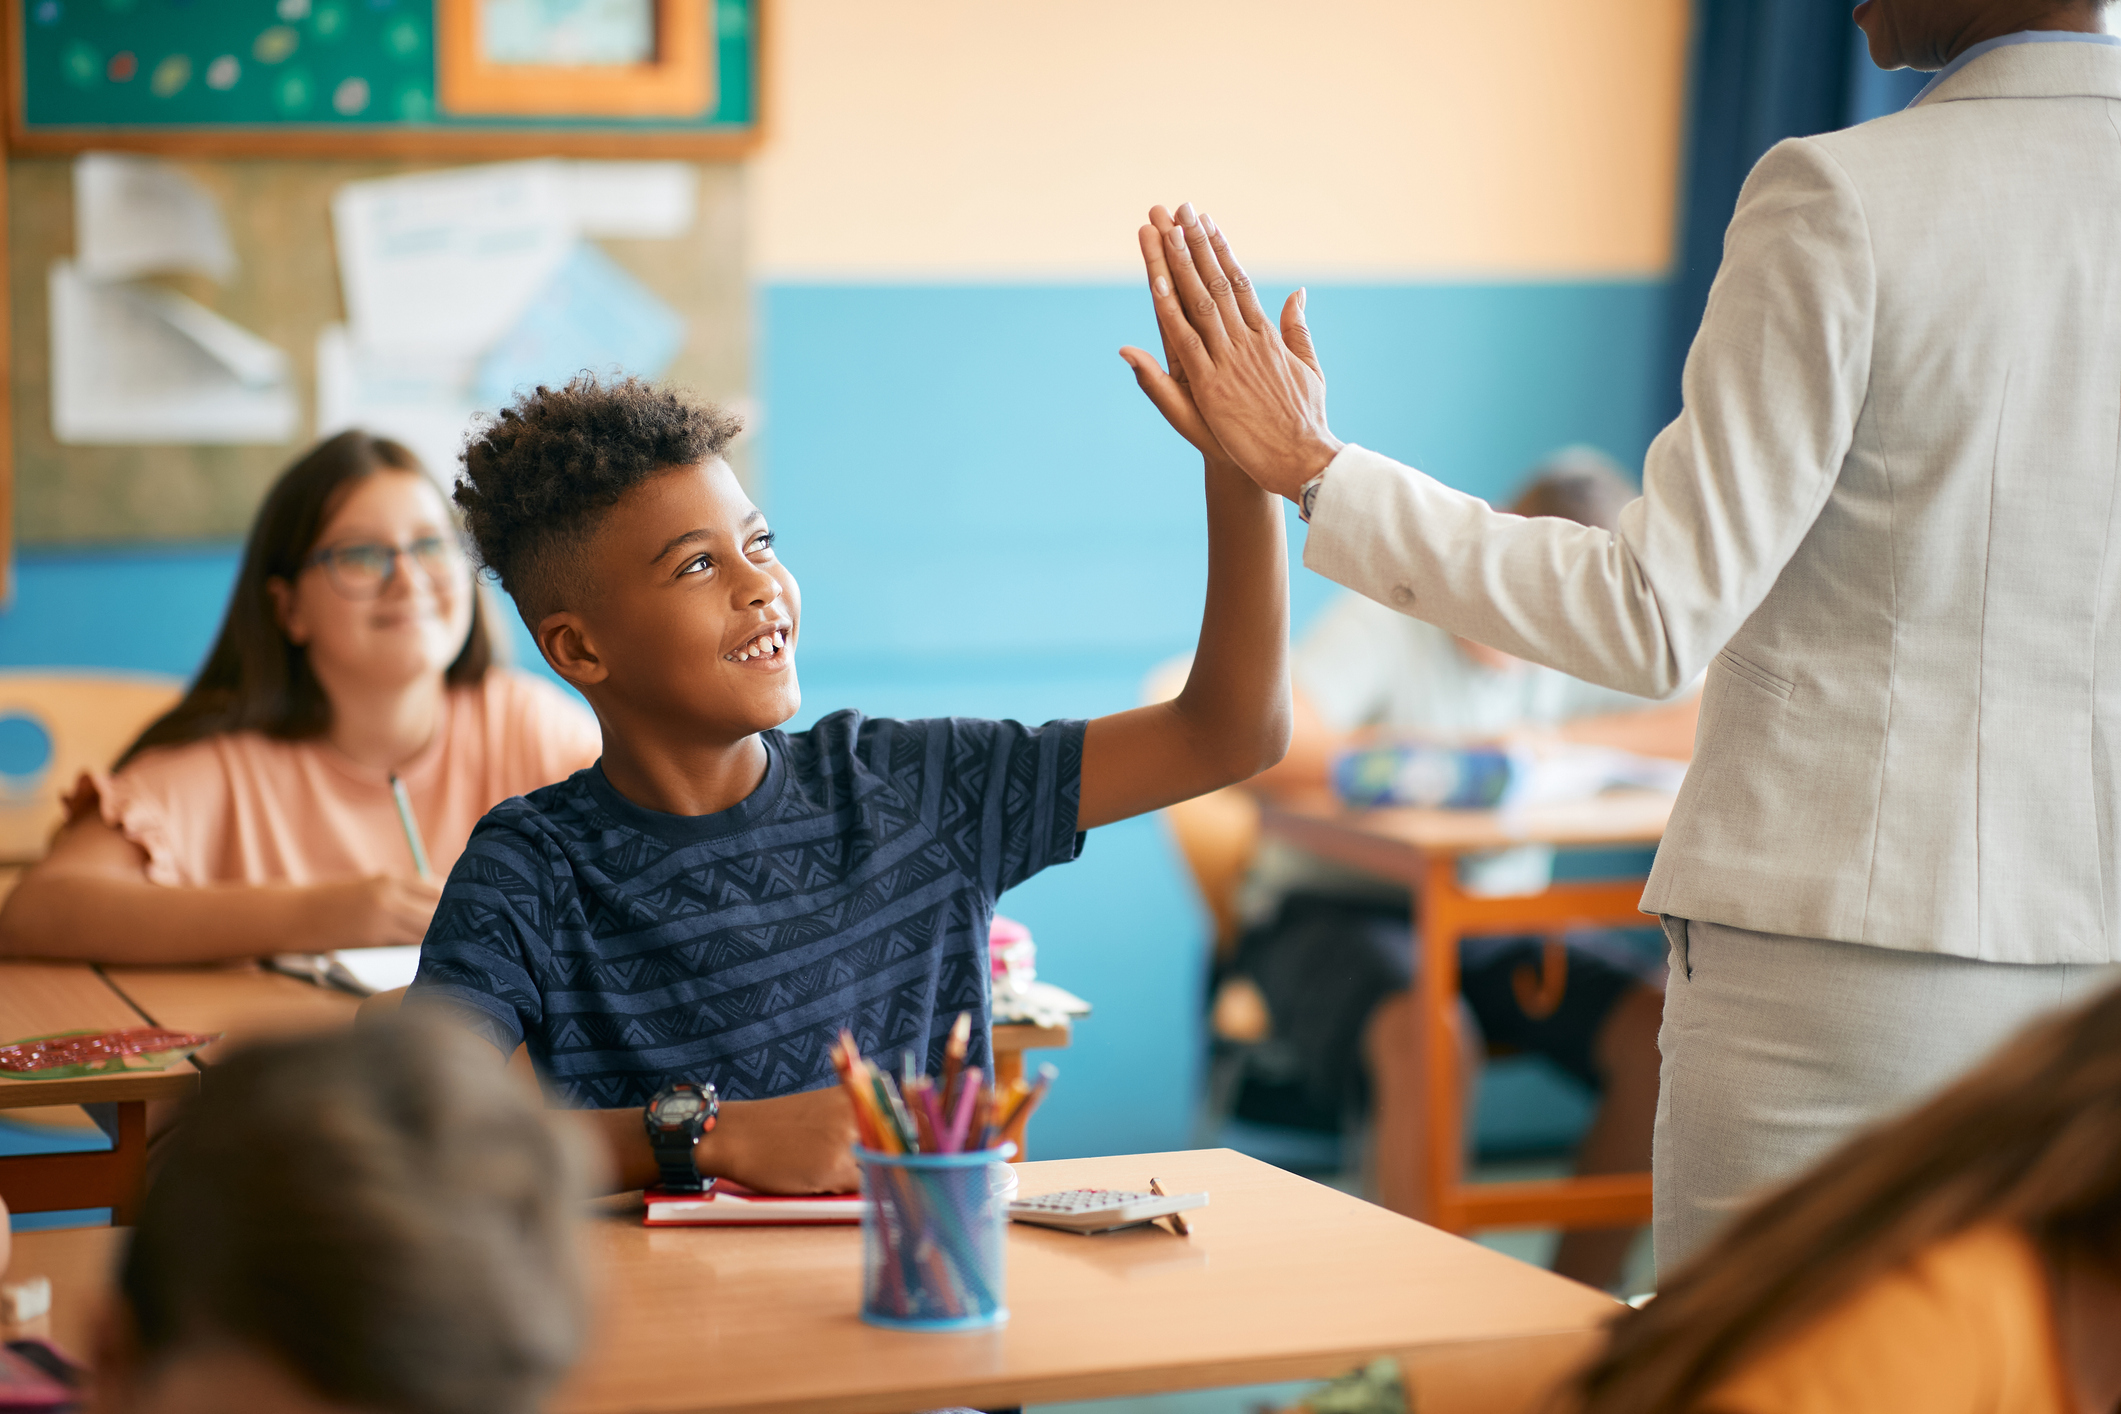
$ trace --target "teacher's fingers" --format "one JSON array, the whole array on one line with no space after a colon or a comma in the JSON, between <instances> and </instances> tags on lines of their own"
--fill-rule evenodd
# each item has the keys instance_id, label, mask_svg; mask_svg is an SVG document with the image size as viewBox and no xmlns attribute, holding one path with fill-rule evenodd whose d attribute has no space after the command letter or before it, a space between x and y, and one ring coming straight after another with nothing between
<instances>
[{"instance_id":1,"label":"teacher's fingers","mask_svg":"<svg viewBox=\"0 0 2121 1414\"><path fill-rule=\"evenodd\" d=\"M1219 358L1228 345L1230 328L1242 326L1225 322L1215 297L1206 284L1208 276L1197 265L1188 232L1179 224L1165 230L1164 253L1170 267L1173 284L1186 320L1203 341L1211 358ZM1181 219L1191 220L1190 207L1181 206ZM1209 255L1203 242L1201 249L1203 255Z\"/></svg>"},{"instance_id":2,"label":"teacher's fingers","mask_svg":"<svg viewBox=\"0 0 2121 1414\"><path fill-rule=\"evenodd\" d=\"M1299 289L1287 298L1282 312L1280 324L1283 343L1291 352L1323 380L1323 371L1315 349L1315 344L1304 317L1304 310L1307 303L1307 290Z\"/></svg>"},{"instance_id":3,"label":"teacher's fingers","mask_svg":"<svg viewBox=\"0 0 2121 1414\"><path fill-rule=\"evenodd\" d=\"M1210 249L1224 276L1229 282L1237 306L1245 325L1257 332L1265 332L1270 326L1252 281L1235 256L1223 232L1210 216L1203 212L1199 221L1208 234Z\"/></svg>"},{"instance_id":4,"label":"teacher's fingers","mask_svg":"<svg viewBox=\"0 0 2121 1414\"><path fill-rule=\"evenodd\" d=\"M1177 214L1188 255L1213 304L1213 317L1219 319L1227 335L1234 336L1246 328L1231 282L1223 271L1210 244L1207 229L1188 202L1181 205Z\"/></svg>"},{"instance_id":5,"label":"teacher's fingers","mask_svg":"<svg viewBox=\"0 0 2121 1414\"><path fill-rule=\"evenodd\" d=\"M1151 209L1151 224L1139 228L1138 238L1153 299L1159 299L1171 289L1170 276L1161 232L1172 224L1161 205ZM1159 331L1164 347L1164 365L1181 384L1187 381L1183 364L1171 339L1165 333L1159 319Z\"/></svg>"}]
</instances>

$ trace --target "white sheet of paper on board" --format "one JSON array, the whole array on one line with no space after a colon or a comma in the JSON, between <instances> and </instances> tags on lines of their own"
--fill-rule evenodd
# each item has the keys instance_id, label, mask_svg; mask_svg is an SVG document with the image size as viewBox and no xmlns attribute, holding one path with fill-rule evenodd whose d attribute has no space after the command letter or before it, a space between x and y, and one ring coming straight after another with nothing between
<instances>
[{"instance_id":1,"label":"white sheet of paper on board","mask_svg":"<svg viewBox=\"0 0 2121 1414\"><path fill-rule=\"evenodd\" d=\"M294 438L298 413L287 355L281 350L200 305L164 290L89 280L69 261L54 262L48 277L51 323L51 415L55 439L66 444L279 444Z\"/></svg>"},{"instance_id":2,"label":"white sheet of paper on board","mask_svg":"<svg viewBox=\"0 0 2121 1414\"><path fill-rule=\"evenodd\" d=\"M75 262L82 275L105 282L158 273L198 273L222 282L235 271L236 257L214 196L180 168L155 158L92 151L79 157L74 164Z\"/></svg>"},{"instance_id":3,"label":"white sheet of paper on board","mask_svg":"<svg viewBox=\"0 0 2121 1414\"><path fill-rule=\"evenodd\" d=\"M509 330L567 257L578 235L560 162L543 160L487 165L347 184L334 193L332 211L342 285L352 338L368 350L410 350L423 356L473 355L484 351Z\"/></svg>"},{"instance_id":4,"label":"white sheet of paper on board","mask_svg":"<svg viewBox=\"0 0 2121 1414\"><path fill-rule=\"evenodd\" d=\"M458 474L458 458L475 410L470 391L476 370L475 358L447 354L422 357L412 353L371 350L357 343L343 325L329 325L320 331L316 347L317 393L317 435L321 438L354 428L399 441L409 447L441 486L452 486Z\"/></svg>"},{"instance_id":5,"label":"white sheet of paper on board","mask_svg":"<svg viewBox=\"0 0 2121 1414\"><path fill-rule=\"evenodd\" d=\"M561 168L568 206L583 236L644 239L670 239L685 235L694 225L698 203L698 175L695 167L680 161L566 161Z\"/></svg>"}]
</instances>

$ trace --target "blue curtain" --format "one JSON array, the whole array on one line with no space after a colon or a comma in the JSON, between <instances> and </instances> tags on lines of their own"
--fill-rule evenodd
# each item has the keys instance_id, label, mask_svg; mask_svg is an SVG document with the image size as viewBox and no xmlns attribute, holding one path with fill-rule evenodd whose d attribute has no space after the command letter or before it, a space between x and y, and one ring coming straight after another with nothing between
<instances>
[{"instance_id":1,"label":"blue curtain","mask_svg":"<svg viewBox=\"0 0 2121 1414\"><path fill-rule=\"evenodd\" d=\"M1700 321L1741 185L1751 168L1777 141L1846 127L1903 108L1930 76L1909 70L1883 72L1871 64L1862 34L1850 19L1850 0L1695 0L1688 131L1681 194L1677 260L1671 290L1663 421L1675 416L1680 406L1680 371Z\"/></svg>"}]
</instances>

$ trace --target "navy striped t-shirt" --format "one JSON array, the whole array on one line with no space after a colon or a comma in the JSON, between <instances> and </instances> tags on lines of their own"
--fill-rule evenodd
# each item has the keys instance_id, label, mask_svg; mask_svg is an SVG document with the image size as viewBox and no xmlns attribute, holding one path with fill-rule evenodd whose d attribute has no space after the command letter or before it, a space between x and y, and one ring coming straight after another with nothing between
<instances>
[{"instance_id":1,"label":"navy striped t-shirt","mask_svg":"<svg viewBox=\"0 0 2121 1414\"><path fill-rule=\"evenodd\" d=\"M989 1067L987 935L998 894L1080 851L1077 812L1085 722L1060 720L1035 729L1011 721L870 719L845 710L800 733L766 732L767 775L751 796L728 810L696 818L650 811L619 796L597 766L496 807L481 820L449 879L425 941L408 1002L443 1002L468 1013L504 1053L524 1043L547 1083L567 1102L592 1109L640 1106L670 1079L710 1080L726 1099L757 1099L798 1093L836 1080L827 1048L842 1028L851 1028L865 1053L893 1060L912 1047L933 1072L956 1014L969 1010L977 1021L970 1063Z\"/></svg>"}]
</instances>

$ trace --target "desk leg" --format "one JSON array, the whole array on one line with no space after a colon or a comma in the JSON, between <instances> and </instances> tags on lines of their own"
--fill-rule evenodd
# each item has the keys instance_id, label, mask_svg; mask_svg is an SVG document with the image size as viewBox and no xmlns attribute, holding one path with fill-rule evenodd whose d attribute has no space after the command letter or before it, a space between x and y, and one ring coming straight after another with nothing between
<instances>
[{"instance_id":1,"label":"desk leg","mask_svg":"<svg viewBox=\"0 0 2121 1414\"><path fill-rule=\"evenodd\" d=\"M1428 1136L1423 1157L1423 1194L1431 1222L1447 1231L1458 1231L1462 1224L1458 1201L1463 1174L1464 1128L1456 1019L1460 986L1458 946L1461 928L1456 905L1461 897L1455 856L1431 856L1426 862L1426 877L1415 899L1419 947L1417 987L1419 1023L1417 1043L1422 1049L1425 1088L1424 1125Z\"/></svg>"},{"instance_id":2,"label":"desk leg","mask_svg":"<svg viewBox=\"0 0 2121 1414\"><path fill-rule=\"evenodd\" d=\"M136 1216L145 1174L147 1142L146 1105L142 1100L84 1107L114 1142L108 1152L25 1155L0 1158L0 1194L13 1212L22 1213L110 1207L114 1225L131 1225Z\"/></svg>"}]
</instances>

